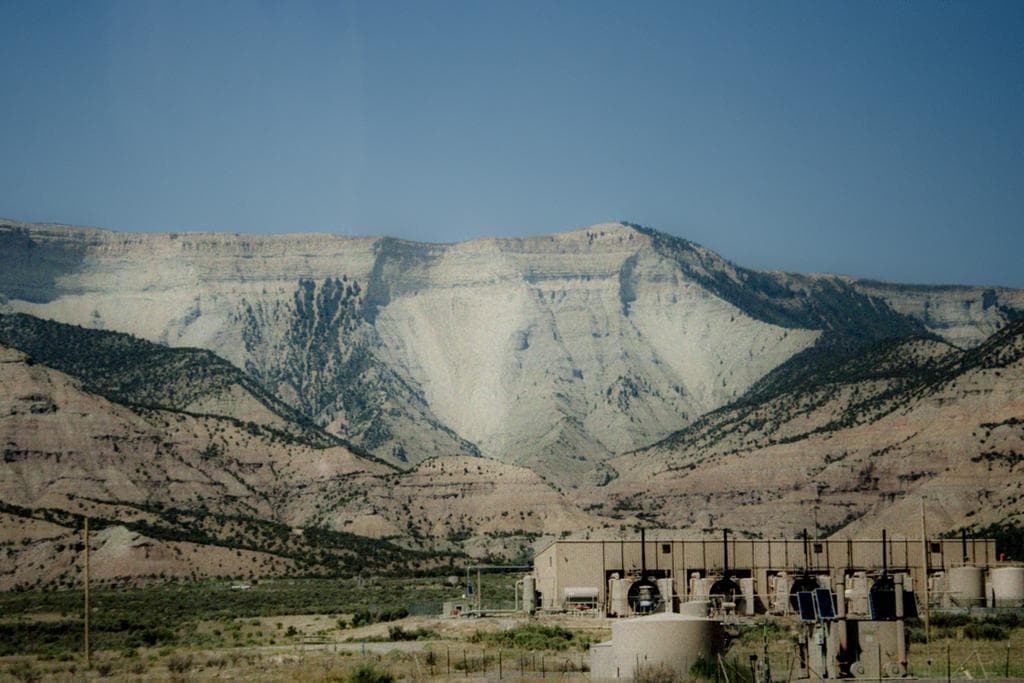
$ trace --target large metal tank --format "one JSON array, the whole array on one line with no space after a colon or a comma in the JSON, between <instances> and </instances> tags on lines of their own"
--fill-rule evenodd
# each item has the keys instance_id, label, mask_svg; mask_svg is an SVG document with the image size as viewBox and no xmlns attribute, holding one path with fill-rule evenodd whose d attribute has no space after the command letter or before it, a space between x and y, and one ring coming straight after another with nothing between
<instances>
[{"instance_id":1,"label":"large metal tank","mask_svg":"<svg viewBox=\"0 0 1024 683\"><path fill-rule=\"evenodd\" d=\"M951 603L958 607L964 607L983 606L985 602L984 579L984 572L980 567L969 565L950 568L947 574L947 584Z\"/></svg>"},{"instance_id":2,"label":"large metal tank","mask_svg":"<svg viewBox=\"0 0 1024 683\"><path fill-rule=\"evenodd\" d=\"M1000 567L991 570L990 589L995 607L1007 607L1014 608L1024 606L1024 567Z\"/></svg>"},{"instance_id":3,"label":"large metal tank","mask_svg":"<svg viewBox=\"0 0 1024 683\"><path fill-rule=\"evenodd\" d=\"M681 677L687 677L690 668L701 658L712 662L721 650L723 642L721 623L714 620L670 613L659 613L651 615L612 623L612 641L616 671L592 671L593 678L633 678L637 667L666 667Z\"/></svg>"}]
</instances>

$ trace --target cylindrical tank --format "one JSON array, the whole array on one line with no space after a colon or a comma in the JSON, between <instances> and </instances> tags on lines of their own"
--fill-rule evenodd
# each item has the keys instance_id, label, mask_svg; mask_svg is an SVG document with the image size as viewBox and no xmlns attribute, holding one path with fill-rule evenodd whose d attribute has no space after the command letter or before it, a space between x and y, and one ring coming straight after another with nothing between
<instances>
[{"instance_id":1,"label":"cylindrical tank","mask_svg":"<svg viewBox=\"0 0 1024 683\"><path fill-rule=\"evenodd\" d=\"M710 586L713 581L706 580L700 577L698 573L693 573L690 578L689 587L689 594L692 600L707 600Z\"/></svg>"},{"instance_id":2,"label":"cylindrical tank","mask_svg":"<svg viewBox=\"0 0 1024 683\"><path fill-rule=\"evenodd\" d=\"M773 614L782 615L788 612L790 586L790 579L786 572L782 572L775 576L769 577L770 610Z\"/></svg>"},{"instance_id":3,"label":"cylindrical tank","mask_svg":"<svg viewBox=\"0 0 1024 683\"><path fill-rule=\"evenodd\" d=\"M659 613L649 616L614 622L612 626L612 637L616 664L621 676L625 678L633 678L637 664L643 667L665 667L684 677L699 658L714 661L722 646L722 629L719 621L667 613Z\"/></svg>"},{"instance_id":4,"label":"cylindrical tank","mask_svg":"<svg viewBox=\"0 0 1024 683\"><path fill-rule=\"evenodd\" d=\"M991 578L990 585L995 607L1024 607L1024 567L1000 567L991 570Z\"/></svg>"},{"instance_id":5,"label":"cylindrical tank","mask_svg":"<svg viewBox=\"0 0 1024 683\"><path fill-rule=\"evenodd\" d=\"M845 596L848 602L848 613L852 615L857 615L864 616L870 613L868 602L868 596L870 589L870 583L867 576L864 572L856 572L847 583L848 586L845 591Z\"/></svg>"},{"instance_id":6,"label":"cylindrical tank","mask_svg":"<svg viewBox=\"0 0 1024 683\"><path fill-rule=\"evenodd\" d=\"M954 606L962 607L983 606L985 601L984 582L984 574L981 568L973 565L949 568L947 575L947 582L950 600Z\"/></svg>"},{"instance_id":7,"label":"cylindrical tank","mask_svg":"<svg viewBox=\"0 0 1024 683\"><path fill-rule=\"evenodd\" d=\"M743 615L752 616L755 614L756 606L755 583L753 578L741 578L739 582L743 598Z\"/></svg>"},{"instance_id":8,"label":"cylindrical tank","mask_svg":"<svg viewBox=\"0 0 1024 683\"><path fill-rule=\"evenodd\" d=\"M528 614L534 614L536 607L536 583L533 575L528 574L523 577L523 603L524 611Z\"/></svg>"},{"instance_id":9,"label":"cylindrical tank","mask_svg":"<svg viewBox=\"0 0 1024 683\"><path fill-rule=\"evenodd\" d=\"M629 612L627 596L627 588L625 579L613 577L609 582L610 608L611 614L615 616L627 616Z\"/></svg>"},{"instance_id":10,"label":"cylindrical tank","mask_svg":"<svg viewBox=\"0 0 1024 683\"><path fill-rule=\"evenodd\" d=\"M661 611L670 613L674 611L674 580L670 578L656 579L656 584L661 597L662 605Z\"/></svg>"}]
</instances>

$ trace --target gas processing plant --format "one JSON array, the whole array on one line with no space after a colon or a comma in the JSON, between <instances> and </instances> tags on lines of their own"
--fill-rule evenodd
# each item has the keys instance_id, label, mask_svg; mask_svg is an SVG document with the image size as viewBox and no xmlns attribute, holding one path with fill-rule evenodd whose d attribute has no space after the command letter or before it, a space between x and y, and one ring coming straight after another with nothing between
<instances>
[{"instance_id":1,"label":"gas processing plant","mask_svg":"<svg viewBox=\"0 0 1024 683\"><path fill-rule=\"evenodd\" d=\"M557 540L536 554L532 573L522 580L525 611L590 613L614 618L611 641L591 647L592 680L632 679L640 666L661 666L685 675L697 660L713 661L723 648L723 623L767 615L798 620L803 624L799 650L801 675L806 678L895 678L907 676L907 642L905 620L936 609L984 610L1024 608L1024 567L1000 561L992 539L893 539L884 534L879 539L813 540L806 533L798 540L739 539L725 532L721 538L690 540L644 531L632 540Z\"/></svg>"}]
</instances>

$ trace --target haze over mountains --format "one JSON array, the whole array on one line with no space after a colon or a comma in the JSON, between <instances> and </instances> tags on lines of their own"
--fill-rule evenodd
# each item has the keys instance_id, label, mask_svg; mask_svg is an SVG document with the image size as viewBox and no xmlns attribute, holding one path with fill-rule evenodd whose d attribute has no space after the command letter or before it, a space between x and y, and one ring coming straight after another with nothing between
<instances>
[{"instance_id":1,"label":"haze over mountains","mask_svg":"<svg viewBox=\"0 0 1024 683\"><path fill-rule=\"evenodd\" d=\"M10 348L4 368L28 388L3 397L12 406L2 434L9 450L30 454L4 463L2 501L20 508L86 509L58 485L71 451L80 459L142 458L85 478L104 489L89 498L209 509L302 528L325 528L390 537L409 552L424 552L427 538L447 538L446 552L517 553L537 534L631 524L638 519L696 530L722 526L786 533L807 526L807 500L818 506L822 527L871 529L883 523L899 529L903 507L925 494L942 529L1012 519L1024 507L1013 472L1024 449L1021 359L1024 290L894 285L819 274L769 273L742 268L691 242L627 223L606 224L542 237L480 240L450 245L324 235L137 234L0 220L0 345ZM171 495L152 466L154 453L130 445L175 423L174 451L199 476L189 495ZM103 438L85 428L64 431L61 441L36 422L88 411L104 416ZM212 438L210 419L246 443L225 461L200 458ZM302 473L252 480L232 460ZM48 462L49 479L28 484L26 461ZM525 519L532 502L544 500L550 517L545 523ZM229 474L248 494L203 483ZM341 484L332 452L360 476ZM440 492L457 477L462 508ZM54 327L20 313L83 327ZM130 350L130 363L101 362ZM578 489L572 503L553 487ZM127 511L115 505L109 516L119 520ZM16 348L40 362L28 367ZM289 489L304 492L285 505Z\"/></svg>"}]
</instances>

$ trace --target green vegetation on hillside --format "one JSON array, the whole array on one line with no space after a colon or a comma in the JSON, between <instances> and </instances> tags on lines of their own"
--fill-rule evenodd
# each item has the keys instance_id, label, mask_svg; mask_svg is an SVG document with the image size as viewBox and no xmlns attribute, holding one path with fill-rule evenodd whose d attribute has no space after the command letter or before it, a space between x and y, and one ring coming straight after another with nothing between
<instances>
[{"instance_id":1,"label":"green vegetation on hillside","mask_svg":"<svg viewBox=\"0 0 1024 683\"><path fill-rule=\"evenodd\" d=\"M91 517L90 524L94 532L107 527L120 525L149 538L174 542L183 542L265 553L294 561L300 572L307 575L336 576L371 570L384 573L449 570L459 555L408 550L387 541L316 527L305 528L298 533L290 526L269 520L222 514L201 509L177 509L154 505L119 504L147 513L146 518L130 521ZM0 511L22 517L46 521L77 530L82 528L85 519L79 515L62 510L43 508L31 509L0 502Z\"/></svg>"},{"instance_id":2,"label":"green vegetation on hillside","mask_svg":"<svg viewBox=\"0 0 1024 683\"><path fill-rule=\"evenodd\" d=\"M255 380L212 352L193 348L169 348L122 333L91 329L45 320L24 314L0 314L0 343L26 353L33 360L79 379L86 390L123 404L180 411L207 397L220 397L236 385L282 419L283 426L276 430L284 437L318 447L341 445L342 441L324 432L306 417L275 398Z\"/></svg>"}]
</instances>

